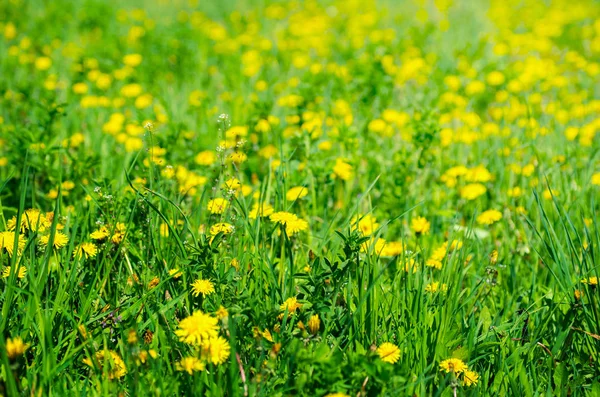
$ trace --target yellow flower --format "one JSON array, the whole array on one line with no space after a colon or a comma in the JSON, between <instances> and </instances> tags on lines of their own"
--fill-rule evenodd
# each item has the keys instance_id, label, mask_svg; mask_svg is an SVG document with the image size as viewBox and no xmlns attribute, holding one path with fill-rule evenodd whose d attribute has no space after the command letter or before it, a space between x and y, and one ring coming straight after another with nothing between
<instances>
[{"instance_id":1,"label":"yellow flower","mask_svg":"<svg viewBox=\"0 0 600 397\"><path fill-rule=\"evenodd\" d=\"M226 199L222 198L217 198L210 200L207 205L207 210L213 214L222 214L225 210L228 207L229 203Z\"/></svg>"},{"instance_id":2,"label":"yellow flower","mask_svg":"<svg viewBox=\"0 0 600 397\"><path fill-rule=\"evenodd\" d=\"M23 341L19 336L14 338L10 338L6 339L6 351L7 355L10 360L14 360L20 356L24 354L25 351L29 348L28 344L23 343Z\"/></svg>"},{"instance_id":3,"label":"yellow flower","mask_svg":"<svg viewBox=\"0 0 600 397\"><path fill-rule=\"evenodd\" d=\"M600 186L600 172L592 175L591 182L593 185Z\"/></svg>"},{"instance_id":4,"label":"yellow flower","mask_svg":"<svg viewBox=\"0 0 600 397\"><path fill-rule=\"evenodd\" d=\"M85 257L86 259L89 258L94 258L97 254L97 248L95 244L89 242L85 242L76 247L73 253L73 257L80 258Z\"/></svg>"},{"instance_id":5,"label":"yellow flower","mask_svg":"<svg viewBox=\"0 0 600 397\"><path fill-rule=\"evenodd\" d=\"M123 57L123 63L128 66L133 67L140 65L143 59L142 55L133 53L135 54L128 54Z\"/></svg>"},{"instance_id":6,"label":"yellow flower","mask_svg":"<svg viewBox=\"0 0 600 397\"><path fill-rule=\"evenodd\" d=\"M219 233L230 234L234 229L234 228L231 224L227 223L218 223L210 227L210 234L214 236L218 234Z\"/></svg>"},{"instance_id":7,"label":"yellow flower","mask_svg":"<svg viewBox=\"0 0 600 397\"><path fill-rule=\"evenodd\" d=\"M319 330L321 325L321 321L317 313L309 318L308 325L308 327L310 331L313 335L317 334Z\"/></svg>"},{"instance_id":8,"label":"yellow flower","mask_svg":"<svg viewBox=\"0 0 600 397\"><path fill-rule=\"evenodd\" d=\"M67 235L61 232L56 232L54 236L53 245L54 248L57 249L64 248L62 247L66 246L69 240ZM40 244L43 246L47 246L49 242L50 238L50 235L45 235L40 238Z\"/></svg>"},{"instance_id":9,"label":"yellow flower","mask_svg":"<svg viewBox=\"0 0 600 397\"><path fill-rule=\"evenodd\" d=\"M95 353L93 360L89 358L83 360L84 363L92 368L96 366L104 372L104 366L108 364L108 371L107 371L109 379L122 378L127 372L127 370L124 362L120 356L115 352L111 350L103 350Z\"/></svg>"},{"instance_id":10,"label":"yellow flower","mask_svg":"<svg viewBox=\"0 0 600 397\"><path fill-rule=\"evenodd\" d=\"M476 385L478 383L479 379L479 374L473 371L467 370L466 369L463 375L463 385L466 386Z\"/></svg>"},{"instance_id":11,"label":"yellow flower","mask_svg":"<svg viewBox=\"0 0 600 397\"><path fill-rule=\"evenodd\" d=\"M205 364L196 357L183 357L180 361L176 363L176 369L179 371L184 371L191 375L195 372L202 371L205 369Z\"/></svg>"},{"instance_id":12,"label":"yellow flower","mask_svg":"<svg viewBox=\"0 0 600 397\"><path fill-rule=\"evenodd\" d=\"M228 341L222 337L217 337L211 338L202 344L202 357L216 365L222 364L226 361L230 354L230 346Z\"/></svg>"},{"instance_id":13,"label":"yellow flower","mask_svg":"<svg viewBox=\"0 0 600 397\"><path fill-rule=\"evenodd\" d=\"M425 287L425 291L431 293L435 293L439 291L443 292L447 291L447 284L441 284L438 282L433 282L429 284Z\"/></svg>"},{"instance_id":14,"label":"yellow flower","mask_svg":"<svg viewBox=\"0 0 600 397\"><path fill-rule=\"evenodd\" d=\"M493 209L482 212L477 218L477 222L481 225L490 225L502 219L502 214L500 211Z\"/></svg>"},{"instance_id":15,"label":"yellow flower","mask_svg":"<svg viewBox=\"0 0 600 397\"><path fill-rule=\"evenodd\" d=\"M175 333L179 338L179 340L191 345L200 345L205 341L218 336L218 319L202 312L203 311L195 311L192 315L180 321L178 328Z\"/></svg>"},{"instance_id":16,"label":"yellow flower","mask_svg":"<svg viewBox=\"0 0 600 397\"><path fill-rule=\"evenodd\" d=\"M296 310L301 308L302 306L303 305L298 302L296 297L290 297L281 305L280 306L280 310L284 312L287 310L290 314L294 313Z\"/></svg>"},{"instance_id":17,"label":"yellow flower","mask_svg":"<svg viewBox=\"0 0 600 397\"><path fill-rule=\"evenodd\" d=\"M13 255L15 236L15 232L9 231L0 232L0 249L5 248L11 257ZM26 243L26 239L23 235L19 234L18 236L17 247L18 254L20 254L24 248Z\"/></svg>"},{"instance_id":18,"label":"yellow flower","mask_svg":"<svg viewBox=\"0 0 600 397\"><path fill-rule=\"evenodd\" d=\"M394 344L387 342L385 342L377 348L377 353L382 360L382 361L393 364L399 360L400 356L400 351L398 347Z\"/></svg>"},{"instance_id":19,"label":"yellow flower","mask_svg":"<svg viewBox=\"0 0 600 397\"><path fill-rule=\"evenodd\" d=\"M270 204L266 203L261 204L255 203L248 216L251 219L255 219L260 216L260 217L264 217L269 216L274 213L274 209Z\"/></svg>"},{"instance_id":20,"label":"yellow flower","mask_svg":"<svg viewBox=\"0 0 600 397\"><path fill-rule=\"evenodd\" d=\"M486 193L487 190L485 186L479 183L472 183L474 184L469 184L465 186L460 190L460 194L461 198L468 200L473 200L477 198Z\"/></svg>"},{"instance_id":21,"label":"yellow flower","mask_svg":"<svg viewBox=\"0 0 600 397\"><path fill-rule=\"evenodd\" d=\"M333 168L333 178L338 178L344 181L347 181L351 179L353 175L353 167L342 159L338 158Z\"/></svg>"},{"instance_id":22,"label":"yellow flower","mask_svg":"<svg viewBox=\"0 0 600 397\"><path fill-rule=\"evenodd\" d=\"M301 231L307 230L308 228L308 222L302 219L296 219L286 222L286 235L291 236Z\"/></svg>"},{"instance_id":23,"label":"yellow flower","mask_svg":"<svg viewBox=\"0 0 600 397\"><path fill-rule=\"evenodd\" d=\"M22 279L26 276L27 272L27 268L24 266L19 266L17 276L17 278ZM11 273L12 267L6 266L5 266L2 272L2 276L3 278L7 278L9 277Z\"/></svg>"},{"instance_id":24,"label":"yellow flower","mask_svg":"<svg viewBox=\"0 0 600 397\"><path fill-rule=\"evenodd\" d=\"M426 218L419 216L417 217L412 219L411 222L411 228L417 235L424 234L428 234L430 229L430 223Z\"/></svg>"},{"instance_id":25,"label":"yellow flower","mask_svg":"<svg viewBox=\"0 0 600 397\"><path fill-rule=\"evenodd\" d=\"M196 297L200 294L202 294L204 298L207 295L214 293L215 291L213 283L209 280L201 279L197 279L192 285L192 294Z\"/></svg>"},{"instance_id":26,"label":"yellow flower","mask_svg":"<svg viewBox=\"0 0 600 397\"><path fill-rule=\"evenodd\" d=\"M338 392L334 392L336 393L330 393L325 396L326 397L350 397L350 396L344 393Z\"/></svg>"},{"instance_id":27,"label":"yellow flower","mask_svg":"<svg viewBox=\"0 0 600 397\"><path fill-rule=\"evenodd\" d=\"M204 151L199 153L198 153L195 158L195 162L200 165L203 165L208 166L213 164L216 160L216 154L212 151Z\"/></svg>"},{"instance_id":28,"label":"yellow flower","mask_svg":"<svg viewBox=\"0 0 600 397\"><path fill-rule=\"evenodd\" d=\"M293 187L288 190L286 194L286 199L289 201L295 201L306 196L308 192L307 188L300 186L296 186L298 187Z\"/></svg>"},{"instance_id":29,"label":"yellow flower","mask_svg":"<svg viewBox=\"0 0 600 397\"><path fill-rule=\"evenodd\" d=\"M585 278L581 280L582 283L594 286L598 285L598 277L594 276L594 277Z\"/></svg>"},{"instance_id":30,"label":"yellow flower","mask_svg":"<svg viewBox=\"0 0 600 397\"><path fill-rule=\"evenodd\" d=\"M380 226L377 222L375 217L370 214L367 214L363 216L358 215L354 216L351 222L351 230L359 230L364 236L368 236L374 233Z\"/></svg>"},{"instance_id":31,"label":"yellow flower","mask_svg":"<svg viewBox=\"0 0 600 397\"><path fill-rule=\"evenodd\" d=\"M440 363L440 370L447 372L445 373L453 372L456 374L460 374L468 369L467 365L461 360L456 358L452 358L444 360Z\"/></svg>"}]
</instances>

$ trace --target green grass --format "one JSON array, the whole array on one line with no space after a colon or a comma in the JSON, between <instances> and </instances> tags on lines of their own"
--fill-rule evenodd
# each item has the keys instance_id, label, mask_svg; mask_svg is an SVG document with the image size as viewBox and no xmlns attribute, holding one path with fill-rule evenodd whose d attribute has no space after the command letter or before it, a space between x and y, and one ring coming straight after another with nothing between
<instances>
[{"instance_id":1,"label":"green grass","mask_svg":"<svg viewBox=\"0 0 600 397\"><path fill-rule=\"evenodd\" d=\"M600 6L594 1L355 1L74 1L8 0L0 4L0 259L4 272L0 284L0 395L86 395L335 396L455 396L599 396L600 309L597 283L600 240L598 221L600 86ZM209 315L195 324L208 332L193 345L181 332L201 312ZM448 358L464 363L478 376L473 385L463 380L474 373L446 371ZM385 360L385 342L398 347L399 360ZM227 206L216 212L213 199L224 199ZM198 279L207 281L204 288L192 287ZM186 358L197 365L181 370Z\"/></svg>"}]
</instances>

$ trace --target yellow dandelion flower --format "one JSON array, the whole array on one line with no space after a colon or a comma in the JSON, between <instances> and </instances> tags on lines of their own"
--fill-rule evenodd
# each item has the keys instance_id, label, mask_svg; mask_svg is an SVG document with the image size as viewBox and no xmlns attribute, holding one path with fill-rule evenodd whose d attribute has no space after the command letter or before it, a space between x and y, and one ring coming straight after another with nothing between
<instances>
[{"instance_id":1,"label":"yellow dandelion flower","mask_svg":"<svg viewBox=\"0 0 600 397\"><path fill-rule=\"evenodd\" d=\"M430 223L426 218L419 216L417 217L412 219L411 222L411 229L418 235L424 234L428 234L430 229Z\"/></svg>"},{"instance_id":2,"label":"yellow dandelion flower","mask_svg":"<svg viewBox=\"0 0 600 397\"><path fill-rule=\"evenodd\" d=\"M307 196L308 192L307 188L300 186L296 186L298 187L293 187L288 190L286 194L286 199L289 201L295 201L306 196Z\"/></svg>"},{"instance_id":3,"label":"yellow dandelion flower","mask_svg":"<svg viewBox=\"0 0 600 397\"><path fill-rule=\"evenodd\" d=\"M59 249L62 248L67 245L69 240L67 235L61 232L56 232L54 236L53 244L52 244L55 249ZM48 245L50 239L50 235L45 235L40 237L40 244L44 247Z\"/></svg>"},{"instance_id":4,"label":"yellow dandelion flower","mask_svg":"<svg viewBox=\"0 0 600 397\"><path fill-rule=\"evenodd\" d=\"M394 344L387 342L385 342L377 348L377 353L382 361L393 364L399 360L400 356L400 351L398 347Z\"/></svg>"},{"instance_id":5,"label":"yellow dandelion flower","mask_svg":"<svg viewBox=\"0 0 600 397\"><path fill-rule=\"evenodd\" d=\"M22 356L29 347L29 345L24 343L20 336L19 337L11 338L6 339L6 343L5 346L7 355L10 360L14 360L20 356Z\"/></svg>"},{"instance_id":6,"label":"yellow dandelion flower","mask_svg":"<svg viewBox=\"0 0 600 397\"><path fill-rule=\"evenodd\" d=\"M481 225L490 225L502 219L502 214L500 211L493 209L482 212L477 218L477 222Z\"/></svg>"},{"instance_id":7,"label":"yellow dandelion flower","mask_svg":"<svg viewBox=\"0 0 600 397\"><path fill-rule=\"evenodd\" d=\"M182 341L188 344L197 345L201 345L203 341L213 338L218 337L218 319L208 314L206 314L201 311L195 311L192 315L180 321L178 328L175 333L179 338Z\"/></svg>"},{"instance_id":8,"label":"yellow dandelion flower","mask_svg":"<svg viewBox=\"0 0 600 397\"><path fill-rule=\"evenodd\" d=\"M211 281L203 279L197 279L192 285L192 294L196 297L201 294L202 294L204 298L205 296L211 294L215 292L214 285Z\"/></svg>"},{"instance_id":9,"label":"yellow dandelion flower","mask_svg":"<svg viewBox=\"0 0 600 397\"><path fill-rule=\"evenodd\" d=\"M107 372L109 379L122 378L127 372L127 370L124 362L120 356L115 352L111 350L104 350L95 353L93 359L89 358L84 359L83 362L87 365L91 367L96 367L100 369L104 372L106 365L108 368Z\"/></svg>"},{"instance_id":10,"label":"yellow dandelion flower","mask_svg":"<svg viewBox=\"0 0 600 397\"><path fill-rule=\"evenodd\" d=\"M18 279L24 279L27 273L27 268L24 266L19 266L17 276ZM11 273L12 267L6 266L3 269L2 273L2 277L4 278L8 278L9 277Z\"/></svg>"},{"instance_id":11,"label":"yellow dandelion flower","mask_svg":"<svg viewBox=\"0 0 600 397\"><path fill-rule=\"evenodd\" d=\"M225 210L228 207L229 203L226 199L222 198L217 198L210 200L207 205L207 207L208 211L212 214L222 214Z\"/></svg>"},{"instance_id":12,"label":"yellow dandelion flower","mask_svg":"<svg viewBox=\"0 0 600 397\"><path fill-rule=\"evenodd\" d=\"M473 371L469 370L465 370L463 374L463 385L466 386L476 385L478 383L479 379L479 374Z\"/></svg>"},{"instance_id":13,"label":"yellow dandelion flower","mask_svg":"<svg viewBox=\"0 0 600 397\"><path fill-rule=\"evenodd\" d=\"M85 257L85 259L92 258L96 256L98 251L96 245L90 242L86 242L81 244L76 247L73 253L73 257L81 259L79 258Z\"/></svg>"},{"instance_id":14,"label":"yellow dandelion flower","mask_svg":"<svg viewBox=\"0 0 600 397\"><path fill-rule=\"evenodd\" d=\"M295 312L296 310L301 308L302 306L303 305L298 302L296 297L292 297L287 299L284 303L280 305L280 310L284 312L287 310L290 314Z\"/></svg>"},{"instance_id":15,"label":"yellow dandelion flower","mask_svg":"<svg viewBox=\"0 0 600 397\"><path fill-rule=\"evenodd\" d=\"M462 373L468 369L467 365L461 360L456 358L452 358L444 360L440 363L440 370L447 372L445 373L453 372L456 374Z\"/></svg>"},{"instance_id":16,"label":"yellow dandelion flower","mask_svg":"<svg viewBox=\"0 0 600 397\"><path fill-rule=\"evenodd\" d=\"M217 337L211 338L202 344L202 357L207 361L212 363L216 365L223 364L228 358L230 354L230 346L228 341L224 337Z\"/></svg>"},{"instance_id":17,"label":"yellow dandelion flower","mask_svg":"<svg viewBox=\"0 0 600 397\"><path fill-rule=\"evenodd\" d=\"M183 357L180 361L176 363L176 370L181 371L187 372L190 376L195 372L203 371L205 368L205 364L196 357Z\"/></svg>"}]
</instances>

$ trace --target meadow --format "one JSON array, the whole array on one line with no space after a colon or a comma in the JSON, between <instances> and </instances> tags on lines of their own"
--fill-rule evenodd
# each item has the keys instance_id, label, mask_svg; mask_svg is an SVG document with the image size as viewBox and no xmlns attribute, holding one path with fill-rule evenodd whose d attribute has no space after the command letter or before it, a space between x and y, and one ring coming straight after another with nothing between
<instances>
[{"instance_id":1,"label":"meadow","mask_svg":"<svg viewBox=\"0 0 600 397\"><path fill-rule=\"evenodd\" d=\"M600 157L600 3L593 0L301 0L281 1L253 0L1 0L0 17L0 396L305 396L326 397L405 396L600 396L599 221Z\"/></svg>"}]
</instances>

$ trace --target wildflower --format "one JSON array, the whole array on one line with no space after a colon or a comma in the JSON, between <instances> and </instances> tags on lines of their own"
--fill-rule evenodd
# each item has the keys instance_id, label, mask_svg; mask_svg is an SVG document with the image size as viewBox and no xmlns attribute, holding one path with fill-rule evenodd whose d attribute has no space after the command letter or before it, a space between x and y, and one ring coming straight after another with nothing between
<instances>
[{"instance_id":1,"label":"wildflower","mask_svg":"<svg viewBox=\"0 0 600 397\"><path fill-rule=\"evenodd\" d=\"M90 234L90 238L96 240L102 240L108 237L110 233L109 232L108 228L105 226L101 226L101 227Z\"/></svg>"},{"instance_id":2,"label":"wildflower","mask_svg":"<svg viewBox=\"0 0 600 397\"><path fill-rule=\"evenodd\" d=\"M202 279L197 279L192 285L192 290L193 290L192 294L196 297L201 293L204 297L215 292L214 286L212 282L208 280Z\"/></svg>"},{"instance_id":3,"label":"wildflower","mask_svg":"<svg viewBox=\"0 0 600 397\"><path fill-rule=\"evenodd\" d=\"M228 310L225 307L221 306L220 306L218 310L215 313L216 317L221 320L229 316Z\"/></svg>"},{"instance_id":4,"label":"wildflower","mask_svg":"<svg viewBox=\"0 0 600 397\"><path fill-rule=\"evenodd\" d=\"M377 222L375 217L370 214L367 214L363 216L356 215L351 222L351 230L359 230L364 236L368 236L374 233L380 226Z\"/></svg>"},{"instance_id":5,"label":"wildflower","mask_svg":"<svg viewBox=\"0 0 600 397\"><path fill-rule=\"evenodd\" d=\"M117 222L115 226L111 240L113 243L118 244L123 241L126 231L126 227L125 223Z\"/></svg>"},{"instance_id":6,"label":"wildflower","mask_svg":"<svg viewBox=\"0 0 600 397\"><path fill-rule=\"evenodd\" d=\"M289 236L296 234L301 231L304 231L308 229L308 222L302 219L296 219L286 223L286 234Z\"/></svg>"},{"instance_id":7,"label":"wildflower","mask_svg":"<svg viewBox=\"0 0 600 397\"><path fill-rule=\"evenodd\" d=\"M394 344L387 342L385 342L377 348L377 353L382 361L393 364L399 360L400 356L400 351L398 347Z\"/></svg>"},{"instance_id":8,"label":"wildflower","mask_svg":"<svg viewBox=\"0 0 600 397\"><path fill-rule=\"evenodd\" d=\"M477 218L477 222L481 225L490 225L502 219L502 214L500 211L493 209L482 212Z\"/></svg>"},{"instance_id":9,"label":"wildflower","mask_svg":"<svg viewBox=\"0 0 600 397\"><path fill-rule=\"evenodd\" d=\"M26 276L27 272L27 268L24 266L19 266L18 269L17 278L22 279ZM6 266L5 266L2 272L2 277L7 279L10 275L12 271L12 267Z\"/></svg>"},{"instance_id":10,"label":"wildflower","mask_svg":"<svg viewBox=\"0 0 600 397\"><path fill-rule=\"evenodd\" d=\"M585 278L580 281L584 284L586 284L591 286L595 286L598 285L598 277L594 276L594 277Z\"/></svg>"},{"instance_id":11,"label":"wildflower","mask_svg":"<svg viewBox=\"0 0 600 397\"><path fill-rule=\"evenodd\" d=\"M290 297L281 305L280 306L281 311L285 312L286 311L289 313L293 313L298 309L302 308L302 304L298 303L296 297Z\"/></svg>"},{"instance_id":12,"label":"wildflower","mask_svg":"<svg viewBox=\"0 0 600 397\"><path fill-rule=\"evenodd\" d=\"M468 200L474 200L480 196L486 193L487 190L485 186L479 183L473 183L465 186L460 190L460 194L461 198Z\"/></svg>"},{"instance_id":13,"label":"wildflower","mask_svg":"<svg viewBox=\"0 0 600 397\"><path fill-rule=\"evenodd\" d=\"M440 363L440 370L447 372L445 373L453 372L456 374L460 374L468 369L467 365L461 360L456 358L452 358L444 360Z\"/></svg>"},{"instance_id":14,"label":"wildflower","mask_svg":"<svg viewBox=\"0 0 600 397\"><path fill-rule=\"evenodd\" d=\"M56 232L54 236L53 245L54 249L59 249L67 245L68 241L68 236L61 232ZM43 246L47 246L49 242L50 238L50 235L45 235L40 238L40 244Z\"/></svg>"},{"instance_id":15,"label":"wildflower","mask_svg":"<svg viewBox=\"0 0 600 397\"><path fill-rule=\"evenodd\" d=\"M353 167L342 159L338 158L333 168L333 173L332 178L338 178L344 181L347 181L351 179L353 174Z\"/></svg>"},{"instance_id":16,"label":"wildflower","mask_svg":"<svg viewBox=\"0 0 600 397\"><path fill-rule=\"evenodd\" d=\"M176 363L176 369L179 371L184 371L191 375L195 372L203 371L205 368L205 364L196 357L183 357L180 361Z\"/></svg>"},{"instance_id":17,"label":"wildflower","mask_svg":"<svg viewBox=\"0 0 600 397\"><path fill-rule=\"evenodd\" d=\"M209 231L211 235L215 236L216 235L220 233L227 234L231 233L234 229L234 228L231 224L227 223L218 223L212 226L211 226Z\"/></svg>"},{"instance_id":18,"label":"wildflower","mask_svg":"<svg viewBox=\"0 0 600 397\"><path fill-rule=\"evenodd\" d=\"M428 234L430 229L430 223L426 218L419 216L417 217L412 219L411 222L411 229L418 235L424 234Z\"/></svg>"},{"instance_id":19,"label":"wildflower","mask_svg":"<svg viewBox=\"0 0 600 397\"><path fill-rule=\"evenodd\" d=\"M120 356L115 352L111 350L104 350L95 353L94 358L94 364L91 358L84 359L83 362L87 365L93 368L96 364L104 373L104 366L107 365L109 370L107 371L109 379L122 378L127 372L127 370L124 362Z\"/></svg>"},{"instance_id":20,"label":"wildflower","mask_svg":"<svg viewBox=\"0 0 600 397\"><path fill-rule=\"evenodd\" d=\"M447 284L440 284L440 282L433 282L428 284L425 288L425 292L434 293L439 292L437 291L446 292L447 290Z\"/></svg>"},{"instance_id":21,"label":"wildflower","mask_svg":"<svg viewBox=\"0 0 600 397\"><path fill-rule=\"evenodd\" d=\"M209 166L213 164L216 160L216 154L212 151L205 151L198 153L194 159L197 164L202 165Z\"/></svg>"},{"instance_id":22,"label":"wildflower","mask_svg":"<svg viewBox=\"0 0 600 397\"><path fill-rule=\"evenodd\" d=\"M286 199L289 201L295 201L306 196L308 192L307 188L300 186L296 187L293 187L288 190L286 194Z\"/></svg>"},{"instance_id":23,"label":"wildflower","mask_svg":"<svg viewBox=\"0 0 600 397\"><path fill-rule=\"evenodd\" d=\"M90 258L94 258L97 254L97 249L96 245L90 242L86 242L81 244L76 247L73 253L73 257L81 259L79 258L85 257L86 259Z\"/></svg>"},{"instance_id":24,"label":"wildflower","mask_svg":"<svg viewBox=\"0 0 600 397\"><path fill-rule=\"evenodd\" d=\"M211 362L216 365L224 363L230 355L230 346L228 341L222 337L217 337L211 338L202 344L202 356L209 362Z\"/></svg>"},{"instance_id":25,"label":"wildflower","mask_svg":"<svg viewBox=\"0 0 600 397\"><path fill-rule=\"evenodd\" d=\"M321 321L317 313L309 318L308 324L307 324L310 331L313 335L317 334L319 330L321 325Z\"/></svg>"},{"instance_id":26,"label":"wildflower","mask_svg":"<svg viewBox=\"0 0 600 397\"><path fill-rule=\"evenodd\" d=\"M467 369L467 370L464 371L463 376L463 385L466 386L476 385L478 383L479 379L479 374L473 371Z\"/></svg>"},{"instance_id":27,"label":"wildflower","mask_svg":"<svg viewBox=\"0 0 600 397\"><path fill-rule=\"evenodd\" d=\"M173 268L175 269L170 269L168 272L169 276L173 277L175 279L180 278L182 275L182 273L180 269L178 268Z\"/></svg>"},{"instance_id":28,"label":"wildflower","mask_svg":"<svg viewBox=\"0 0 600 397\"><path fill-rule=\"evenodd\" d=\"M269 204L267 203L263 203L261 204L255 203L249 213L248 217L251 219L255 219L258 217L263 217L270 216L274 211L273 207Z\"/></svg>"},{"instance_id":29,"label":"wildflower","mask_svg":"<svg viewBox=\"0 0 600 397\"><path fill-rule=\"evenodd\" d=\"M179 338L182 341L188 344L196 345L200 345L205 341L218 336L218 327L217 325L218 319L202 312L203 311L195 311L192 315L180 321L178 328L175 333Z\"/></svg>"},{"instance_id":30,"label":"wildflower","mask_svg":"<svg viewBox=\"0 0 600 397\"><path fill-rule=\"evenodd\" d=\"M25 352L29 347L29 345L24 343L20 336L19 337L11 338L6 339L6 351L7 355L10 360L14 360L25 353Z\"/></svg>"},{"instance_id":31,"label":"wildflower","mask_svg":"<svg viewBox=\"0 0 600 397\"><path fill-rule=\"evenodd\" d=\"M11 231L6 231L4 232L0 232L0 249L4 248L8 253L11 257L13 254L15 238L15 232ZM26 241L26 237L20 234L18 236L17 249L19 255L25 247Z\"/></svg>"},{"instance_id":32,"label":"wildflower","mask_svg":"<svg viewBox=\"0 0 600 397\"><path fill-rule=\"evenodd\" d=\"M159 277L155 277L151 279L151 280L148 284L148 288L149 290L154 288L160 283L160 279Z\"/></svg>"},{"instance_id":33,"label":"wildflower","mask_svg":"<svg viewBox=\"0 0 600 397\"><path fill-rule=\"evenodd\" d=\"M229 203L226 199L222 198L217 198L210 200L207 205L207 207L208 211L212 214L222 214L225 210L228 207Z\"/></svg>"}]
</instances>

